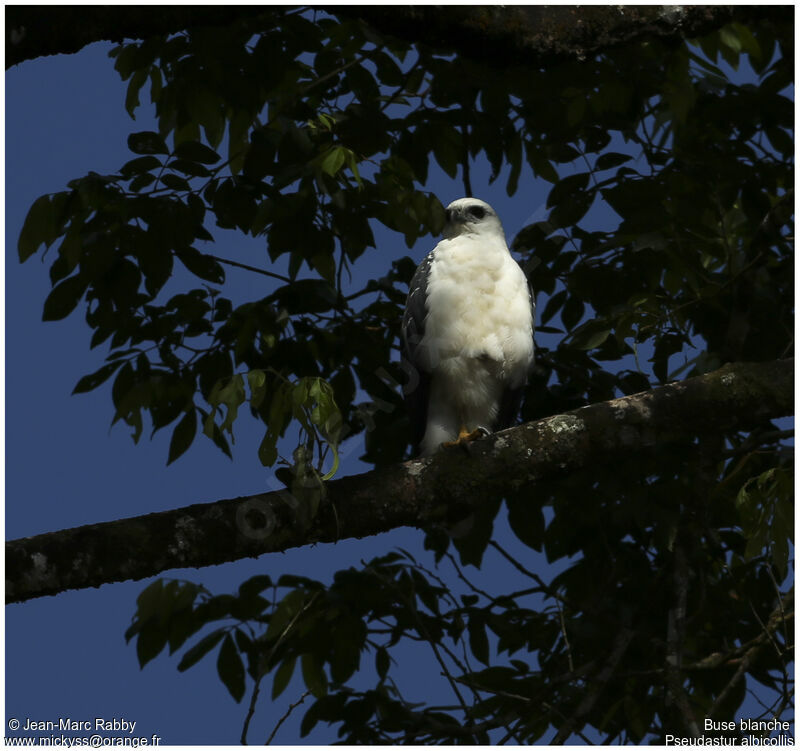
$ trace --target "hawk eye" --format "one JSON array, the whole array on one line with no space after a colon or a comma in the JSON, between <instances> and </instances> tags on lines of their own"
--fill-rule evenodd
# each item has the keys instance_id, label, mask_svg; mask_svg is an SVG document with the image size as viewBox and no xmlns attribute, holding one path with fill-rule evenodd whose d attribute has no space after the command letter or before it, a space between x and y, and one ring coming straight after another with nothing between
<instances>
[{"instance_id":1,"label":"hawk eye","mask_svg":"<svg viewBox=\"0 0 800 751\"><path fill-rule=\"evenodd\" d=\"M469 214L476 219L480 219L484 218L486 214L486 210L482 207L478 206L471 206L468 210Z\"/></svg>"}]
</instances>

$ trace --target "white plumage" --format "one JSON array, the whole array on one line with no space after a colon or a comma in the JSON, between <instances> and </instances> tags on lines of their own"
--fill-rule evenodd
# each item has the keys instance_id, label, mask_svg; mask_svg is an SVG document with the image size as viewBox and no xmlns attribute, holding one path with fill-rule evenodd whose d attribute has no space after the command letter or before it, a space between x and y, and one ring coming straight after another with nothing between
<instances>
[{"instance_id":1,"label":"white plumage","mask_svg":"<svg viewBox=\"0 0 800 751\"><path fill-rule=\"evenodd\" d=\"M410 377L405 391L416 439L425 455L433 453L443 442L455 441L476 430L492 431L513 424L518 412L522 393L533 359L533 307L525 275L508 250L501 223L491 206L477 199L463 198L448 205L443 239L418 267L410 287L403 324L403 363Z\"/></svg>"}]
</instances>

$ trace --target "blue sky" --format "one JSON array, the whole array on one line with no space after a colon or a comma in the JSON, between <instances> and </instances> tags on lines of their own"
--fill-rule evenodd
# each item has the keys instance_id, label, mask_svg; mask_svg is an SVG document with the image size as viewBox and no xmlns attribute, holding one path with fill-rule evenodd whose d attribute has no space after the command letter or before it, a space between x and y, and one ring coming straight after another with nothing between
<instances>
[{"instance_id":1,"label":"blue sky","mask_svg":"<svg viewBox=\"0 0 800 751\"><path fill-rule=\"evenodd\" d=\"M50 288L48 269L52 257L35 256L20 266L15 246L27 209L40 194L62 190L69 180L92 171L111 174L131 157L125 144L128 133L155 128L151 113L143 107L132 122L123 108L125 87L106 55L111 46L99 42L77 53L26 61L6 73L6 535L8 539L272 489L271 473L259 464L255 451L261 436L254 421L238 421L233 463L201 435L187 454L169 467L165 466L170 429L134 445L124 424L109 428L112 411L108 386L85 395L70 396L77 379L102 365L103 352L88 350L90 332L83 319L83 307L63 322L42 323L42 304ZM137 722L135 735L156 735L173 744L237 743L247 704L236 705L218 679L211 659L182 674L176 672L177 659L161 656L140 672L133 647L122 638L134 611L135 598L149 580L65 593L6 608L6 720L115 717ZM312 547L196 571L169 572L204 584L214 592L230 592L253 573L297 573L327 581L331 573L400 546L419 551L422 534L404 529L369 539ZM472 178L476 194L495 205L510 238L543 206L549 184L530 181L512 200L506 197L503 180L482 191L489 173L477 166ZM409 252L401 237L384 230L379 235L380 250L362 271L369 277L384 274L391 258L408 254L418 260L433 246L429 237ZM251 742L262 742L288 705L303 692L297 677L273 708L264 691L251 727ZM267 279L228 268L228 280L235 297L262 297ZM257 241L226 233L216 252L231 258L258 248ZM431 663L428 652L409 649L401 673L411 682ZM429 186L445 204L463 194L462 186L439 173ZM346 448L341 475L363 471L359 447ZM287 722L276 737L277 743L297 743L296 722ZM334 739L330 730L321 724L306 741L325 743ZM508 570L488 568L484 576L502 575L507 585Z\"/></svg>"}]
</instances>

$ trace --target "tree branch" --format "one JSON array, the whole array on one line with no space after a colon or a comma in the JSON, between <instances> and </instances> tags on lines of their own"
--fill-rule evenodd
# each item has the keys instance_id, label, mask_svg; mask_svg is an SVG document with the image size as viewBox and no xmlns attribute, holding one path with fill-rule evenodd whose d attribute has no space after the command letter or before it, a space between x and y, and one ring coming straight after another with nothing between
<instances>
[{"instance_id":1,"label":"tree branch","mask_svg":"<svg viewBox=\"0 0 800 751\"><path fill-rule=\"evenodd\" d=\"M763 363L732 363L710 374L576 410L499 432L469 445L467 454L461 446L444 450L432 457L406 462L329 482L327 501L307 529L300 529L292 515L291 496L285 491L228 499L127 519L53 532L6 543L6 596L8 603L116 581L146 578L172 568L203 567L313 543L378 534L403 525L423 528L495 497L523 491L535 483L567 475L587 466L659 447L694 436L754 428L765 421L793 414L793 363L792 359Z\"/></svg>"},{"instance_id":2,"label":"tree branch","mask_svg":"<svg viewBox=\"0 0 800 751\"><path fill-rule=\"evenodd\" d=\"M572 734L584 726L584 718L591 710L613 674L618 664L634 636L634 632L629 629L623 629L619 631L608 659L596 678L588 681L592 686L591 690L585 695L573 714L558 731L551 741L549 745L563 745Z\"/></svg>"},{"instance_id":3,"label":"tree branch","mask_svg":"<svg viewBox=\"0 0 800 751\"><path fill-rule=\"evenodd\" d=\"M450 7L415 5L396 6L392 5L320 6L320 10L340 16L356 16L382 32L437 49L449 49L464 57L495 66L523 65L538 66L570 59L583 60L606 49L636 40L656 37L672 40L695 37L710 32L733 20L744 22L766 17L774 18L777 22L792 23L793 13L772 7L767 10L751 6L599 5L595 6L555 5L483 5Z\"/></svg>"},{"instance_id":4,"label":"tree branch","mask_svg":"<svg viewBox=\"0 0 800 751\"><path fill-rule=\"evenodd\" d=\"M714 718L718 709L738 682L744 677L760 651L765 645L773 641L773 633L780 627L785 627L786 621L794 616L793 610L787 613L789 607L793 605L795 595L791 592L782 598L773 611L767 623L757 638L753 640L753 644L743 655L734 674L716 698L707 712L707 717Z\"/></svg>"},{"instance_id":5,"label":"tree branch","mask_svg":"<svg viewBox=\"0 0 800 751\"><path fill-rule=\"evenodd\" d=\"M770 16L777 23L792 23L792 6L610 6L461 6L455 8L436 6L359 6L319 6L320 11L343 17L358 17L382 32L436 48L453 50L463 56L494 65L544 64L562 59L582 59L608 48L640 38L655 37L677 39L702 35L733 20L744 22ZM138 39L175 33L200 26L220 27L248 21L253 32L275 25L275 10L257 6L162 6L156 14L147 6L10 6L6 7L6 68L35 57L76 52L92 42Z\"/></svg>"}]
</instances>

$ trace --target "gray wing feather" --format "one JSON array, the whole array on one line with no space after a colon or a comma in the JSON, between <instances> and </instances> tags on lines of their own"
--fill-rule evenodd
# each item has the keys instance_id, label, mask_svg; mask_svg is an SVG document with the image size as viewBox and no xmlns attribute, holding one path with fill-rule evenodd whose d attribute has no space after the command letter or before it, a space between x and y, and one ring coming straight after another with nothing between
<instances>
[{"instance_id":1,"label":"gray wing feather","mask_svg":"<svg viewBox=\"0 0 800 751\"><path fill-rule=\"evenodd\" d=\"M426 430L430 386L430 372L421 345L425 330L428 273L435 253L431 251L420 264L412 277L401 327L401 366L408 378L404 388L404 396L412 428L412 442L416 452Z\"/></svg>"}]
</instances>

